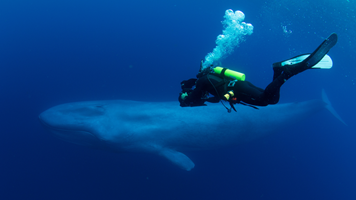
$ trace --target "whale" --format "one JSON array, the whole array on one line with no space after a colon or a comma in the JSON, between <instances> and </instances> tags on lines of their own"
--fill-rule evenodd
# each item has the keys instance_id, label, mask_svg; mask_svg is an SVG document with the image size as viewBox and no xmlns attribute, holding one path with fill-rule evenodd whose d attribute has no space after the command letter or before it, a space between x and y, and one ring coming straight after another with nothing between
<instances>
[{"instance_id":1,"label":"whale","mask_svg":"<svg viewBox=\"0 0 356 200\"><path fill-rule=\"evenodd\" d=\"M321 99L300 102L271 105L257 109L241 105L236 105L237 112L228 113L220 104L209 104L208 106L190 107L181 108L178 102L147 102L123 100L94 101L67 103L50 108L39 115L39 119L42 125L54 135L63 140L80 145L117 152L148 152L162 156L181 168L188 171L194 168L195 164L185 153L189 151L213 149L236 145L280 131L287 130L292 127L303 126L303 120L311 119L311 115L327 108L331 113L343 123L345 123L332 107L324 91Z\"/></svg>"}]
</instances>

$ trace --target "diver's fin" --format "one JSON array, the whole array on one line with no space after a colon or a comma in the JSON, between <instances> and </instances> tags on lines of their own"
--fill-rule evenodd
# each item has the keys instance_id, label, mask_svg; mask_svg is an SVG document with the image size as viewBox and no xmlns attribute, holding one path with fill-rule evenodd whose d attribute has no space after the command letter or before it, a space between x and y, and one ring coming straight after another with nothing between
<instances>
[{"instance_id":1,"label":"diver's fin","mask_svg":"<svg viewBox=\"0 0 356 200\"><path fill-rule=\"evenodd\" d=\"M326 55L316 64L311 68L320 69L328 69L332 68L333 64L333 62L330 56ZM309 54L304 54L282 62L281 65L282 66L291 65L299 63L303 61L311 55Z\"/></svg>"},{"instance_id":2,"label":"diver's fin","mask_svg":"<svg viewBox=\"0 0 356 200\"><path fill-rule=\"evenodd\" d=\"M331 103L328 98L326 94L324 88L322 91L322 99L325 104L326 104L326 108L340 121L345 125L347 126L347 125L338 114L332 106Z\"/></svg>"},{"instance_id":3,"label":"diver's fin","mask_svg":"<svg viewBox=\"0 0 356 200\"><path fill-rule=\"evenodd\" d=\"M169 160L183 169L190 171L193 167L194 169L195 164L184 154L180 152L171 149L165 148L164 148L160 151L160 155L164 156L165 157Z\"/></svg>"},{"instance_id":4,"label":"diver's fin","mask_svg":"<svg viewBox=\"0 0 356 200\"><path fill-rule=\"evenodd\" d=\"M297 56L287 60L281 62L273 63L274 79L281 74L285 74L285 78L286 80L299 73L311 68L328 68L332 67L332 61L330 57L326 55L331 48L337 43L337 35L333 32L328 38L324 40L314 52L307 56L303 55ZM325 58L325 62L319 62Z\"/></svg>"},{"instance_id":5,"label":"diver's fin","mask_svg":"<svg viewBox=\"0 0 356 200\"><path fill-rule=\"evenodd\" d=\"M326 55L325 55L318 63L311 68L315 69L313 68L318 69L331 69L333 65L333 62L330 56Z\"/></svg>"},{"instance_id":6,"label":"diver's fin","mask_svg":"<svg viewBox=\"0 0 356 200\"><path fill-rule=\"evenodd\" d=\"M319 45L319 46L309 57L305 59L307 67L310 68L311 68L318 63L319 63L319 61L323 59L323 58L328 52L337 42L338 38L336 33L332 33L329 37L325 39L323 43Z\"/></svg>"}]
</instances>

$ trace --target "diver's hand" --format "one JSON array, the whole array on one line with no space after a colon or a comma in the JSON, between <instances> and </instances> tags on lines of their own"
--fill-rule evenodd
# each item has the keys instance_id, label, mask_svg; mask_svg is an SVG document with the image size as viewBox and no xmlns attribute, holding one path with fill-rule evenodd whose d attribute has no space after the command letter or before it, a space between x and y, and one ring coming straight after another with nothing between
<instances>
[{"instance_id":1,"label":"diver's hand","mask_svg":"<svg viewBox=\"0 0 356 200\"><path fill-rule=\"evenodd\" d=\"M181 94L181 99L184 100L185 100L188 95L187 92Z\"/></svg>"}]
</instances>

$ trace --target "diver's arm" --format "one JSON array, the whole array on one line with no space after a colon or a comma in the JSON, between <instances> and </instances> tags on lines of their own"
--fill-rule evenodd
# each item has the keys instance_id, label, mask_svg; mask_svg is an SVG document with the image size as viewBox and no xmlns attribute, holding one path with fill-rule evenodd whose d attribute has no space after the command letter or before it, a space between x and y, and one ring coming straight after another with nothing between
<instances>
[{"instance_id":1,"label":"diver's arm","mask_svg":"<svg viewBox=\"0 0 356 200\"><path fill-rule=\"evenodd\" d=\"M181 108L182 107L189 107L202 106L206 106L207 105L203 103L207 100L206 99L202 99L200 98L196 99L192 98L192 95L191 95L193 91L189 92L180 93L179 100Z\"/></svg>"},{"instance_id":2,"label":"diver's arm","mask_svg":"<svg viewBox=\"0 0 356 200\"><path fill-rule=\"evenodd\" d=\"M205 85L203 84L201 79L198 79L197 83L196 81L196 87L189 93L188 94L188 95L185 100L187 102L201 101L201 100L204 95L206 91L205 89Z\"/></svg>"},{"instance_id":3,"label":"diver's arm","mask_svg":"<svg viewBox=\"0 0 356 200\"><path fill-rule=\"evenodd\" d=\"M202 83L203 82L199 80L196 82L196 86L194 90L188 89L190 90L183 90L180 95L179 98L181 108L182 107L188 107L201 106L205 106L204 102L208 100L202 98L206 92L204 83L203 85Z\"/></svg>"}]
</instances>

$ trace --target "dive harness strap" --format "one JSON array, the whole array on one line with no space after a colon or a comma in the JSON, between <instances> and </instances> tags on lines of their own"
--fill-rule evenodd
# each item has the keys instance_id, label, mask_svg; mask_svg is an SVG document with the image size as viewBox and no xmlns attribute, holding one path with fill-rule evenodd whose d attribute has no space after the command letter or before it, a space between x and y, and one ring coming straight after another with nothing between
<instances>
[{"instance_id":1,"label":"dive harness strap","mask_svg":"<svg viewBox=\"0 0 356 200\"><path fill-rule=\"evenodd\" d=\"M220 81L216 86L211 82L210 78L214 78L212 79L217 80L216 78L218 78L213 75L215 74L207 74L207 78L210 83L213 87L218 97L219 97L220 101L225 108L226 108L228 113L231 113L231 110L232 106L231 108L227 108L227 106L225 106L225 105L221 100L222 99L219 94L219 93L216 88L217 87L219 87L223 85L227 85L225 84L226 82L225 78L221 78L223 79L221 80ZM234 110L236 111L235 107ZM208 76L211 75L213 76Z\"/></svg>"},{"instance_id":2,"label":"dive harness strap","mask_svg":"<svg viewBox=\"0 0 356 200\"><path fill-rule=\"evenodd\" d=\"M226 86L224 88L225 91L226 89L227 82L228 84L230 81L214 74L208 74L207 77L209 81L214 88L217 94L219 95L219 94L216 88L218 88L222 86ZM218 83L214 85L213 83L212 85L211 79L215 80L217 83L218 81Z\"/></svg>"},{"instance_id":3,"label":"dive harness strap","mask_svg":"<svg viewBox=\"0 0 356 200\"><path fill-rule=\"evenodd\" d=\"M236 112L237 112L236 108L235 108L234 104L238 103L243 105L251 107L255 109L260 109L257 107L240 101L234 100L232 100L228 101L230 105L230 108L227 107L223 102L221 97L220 96L218 91L217 90L218 87L224 86L224 90L227 91L228 91L228 87L233 88L237 80L229 80L224 77L218 76L217 76L214 74L207 74L207 78L212 86L213 86L216 92L216 93L221 100L220 101L225 108L226 108L228 113L231 113L232 109ZM219 83L215 85L212 83L210 79L213 79ZM226 70L227 68L224 68L221 73L222 75ZM222 79L223 80L218 80L218 79ZM232 96L229 93L230 97Z\"/></svg>"},{"instance_id":4,"label":"dive harness strap","mask_svg":"<svg viewBox=\"0 0 356 200\"><path fill-rule=\"evenodd\" d=\"M225 72L227 69L228 68L223 68L220 74L220 75L224 77L225 76Z\"/></svg>"},{"instance_id":5,"label":"dive harness strap","mask_svg":"<svg viewBox=\"0 0 356 200\"><path fill-rule=\"evenodd\" d=\"M241 104L245 106L248 106L255 109L259 110L259 108L253 105L245 103L240 101L240 102L237 103Z\"/></svg>"},{"instance_id":6,"label":"dive harness strap","mask_svg":"<svg viewBox=\"0 0 356 200\"><path fill-rule=\"evenodd\" d=\"M231 110L231 108L235 111L236 112L237 112L235 108L234 104L241 104L245 106L248 106L255 109L259 110L259 108L250 104L248 104L244 102L238 101L239 102L229 101L229 103L231 107L228 111L230 114Z\"/></svg>"}]
</instances>

